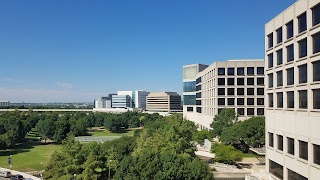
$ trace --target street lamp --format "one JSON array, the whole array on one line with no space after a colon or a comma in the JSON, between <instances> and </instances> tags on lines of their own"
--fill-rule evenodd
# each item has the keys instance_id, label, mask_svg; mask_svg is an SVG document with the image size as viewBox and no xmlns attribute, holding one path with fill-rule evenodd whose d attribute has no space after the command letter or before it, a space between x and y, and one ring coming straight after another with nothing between
<instances>
[{"instance_id":1,"label":"street lamp","mask_svg":"<svg viewBox=\"0 0 320 180\"><path fill-rule=\"evenodd\" d=\"M108 179L110 180L110 168L112 160L109 160L109 172Z\"/></svg>"},{"instance_id":2,"label":"street lamp","mask_svg":"<svg viewBox=\"0 0 320 180\"><path fill-rule=\"evenodd\" d=\"M76 174L74 174L74 180L76 180Z\"/></svg>"},{"instance_id":3,"label":"street lamp","mask_svg":"<svg viewBox=\"0 0 320 180\"><path fill-rule=\"evenodd\" d=\"M43 167L42 169L43 162L40 162L41 166L40 173L40 177L42 180L42 171Z\"/></svg>"}]
</instances>

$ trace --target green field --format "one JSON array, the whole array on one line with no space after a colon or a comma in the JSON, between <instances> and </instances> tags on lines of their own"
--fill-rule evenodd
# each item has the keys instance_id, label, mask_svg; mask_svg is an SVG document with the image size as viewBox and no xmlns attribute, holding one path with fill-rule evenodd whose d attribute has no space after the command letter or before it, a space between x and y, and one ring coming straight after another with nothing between
<instances>
[{"instance_id":1,"label":"green field","mask_svg":"<svg viewBox=\"0 0 320 180\"><path fill-rule=\"evenodd\" d=\"M133 136L135 130L140 128L138 128L125 130L123 131L125 132L119 133L112 133L108 130L100 127L93 127L95 128L90 128L89 130L89 134L92 136Z\"/></svg>"},{"instance_id":2,"label":"green field","mask_svg":"<svg viewBox=\"0 0 320 180\"><path fill-rule=\"evenodd\" d=\"M12 155L12 169L24 172L39 170L43 170L44 168L48 163L53 152L60 149L60 145L48 144L40 144L40 142L29 142L24 145L19 146L15 149L3 151L0 151L0 167L6 168L10 169L10 166L8 164L8 159L9 155ZM41 162L43 163L41 166Z\"/></svg>"}]
</instances>

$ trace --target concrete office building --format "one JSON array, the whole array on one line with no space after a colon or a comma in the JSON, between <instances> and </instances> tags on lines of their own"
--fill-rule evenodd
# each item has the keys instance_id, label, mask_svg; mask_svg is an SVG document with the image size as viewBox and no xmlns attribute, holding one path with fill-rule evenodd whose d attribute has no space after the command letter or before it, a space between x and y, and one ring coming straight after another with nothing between
<instances>
[{"instance_id":1,"label":"concrete office building","mask_svg":"<svg viewBox=\"0 0 320 180\"><path fill-rule=\"evenodd\" d=\"M112 95L112 108L131 108L132 102L131 97L128 95Z\"/></svg>"},{"instance_id":2,"label":"concrete office building","mask_svg":"<svg viewBox=\"0 0 320 180\"><path fill-rule=\"evenodd\" d=\"M0 107L5 107L10 106L10 101L2 100L0 100Z\"/></svg>"},{"instance_id":3,"label":"concrete office building","mask_svg":"<svg viewBox=\"0 0 320 180\"><path fill-rule=\"evenodd\" d=\"M148 96L149 92L138 90L136 91L118 91L117 94L120 95L128 95L131 99L130 108L144 108L145 110L146 106L146 97Z\"/></svg>"},{"instance_id":4,"label":"concrete office building","mask_svg":"<svg viewBox=\"0 0 320 180\"><path fill-rule=\"evenodd\" d=\"M177 112L181 111L181 96L178 94L174 92L151 92L147 97L146 110L150 112Z\"/></svg>"},{"instance_id":5,"label":"concrete office building","mask_svg":"<svg viewBox=\"0 0 320 180\"><path fill-rule=\"evenodd\" d=\"M97 110L98 109L112 108L112 95L116 95L114 94L110 94L106 97L101 97L101 99L95 100L94 101L94 106Z\"/></svg>"},{"instance_id":6,"label":"concrete office building","mask_svg":"<svg viewBox=\"0 0 320 180\"><path fill-rule=\"evenodd\" d=\"M215 115L223 109L226 108L233 108L238 113L240 121L252 116L264 115L264 60L231 60L226 61L216 62L204 69L198 67L198 72L196 75L196 105L194 106L185 105L183 113L184 117L196 123L200 129L209 129ZM184 71L187 66L184 66ZM202 67L206 67L203 64Z\"/></svg>"},{"instance_id":7,"label":"concrete office building","mask_svg":"<svg viewBox=\"0 0 320 180\"><path fill-rule=\"evenodd\" d=\"M266 151L266 157L267 169L272 179L297 180L316 180L320 179L320 134L318 129L320 126L320 23L320 0L299 0L265 25L265 60L267 84L266 89Z\"/></svg>"}]
</instances>

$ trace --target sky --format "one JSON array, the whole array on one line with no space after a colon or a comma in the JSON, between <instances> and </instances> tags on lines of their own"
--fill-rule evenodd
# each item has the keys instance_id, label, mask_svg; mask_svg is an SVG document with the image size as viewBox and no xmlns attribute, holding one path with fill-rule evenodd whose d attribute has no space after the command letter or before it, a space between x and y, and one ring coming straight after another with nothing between
<instances>
[{"instance_id":1,"label":"sky","mask_svg":"<svg viewBox=\"0 0 320 180\"><path fill-rule=\"evenodd\" d=\"M0 100L9 100L13 102L89 102L120 90L170 91L182 93L182 65L200 63L209 65L216 61L220 61L232 59L264 59L264 25L273 18L295 2L295 0L172 0L55 0L48 1L38 0L24 0L6 1L2 0L0 4Z\"/></svg>"}]
</instances>

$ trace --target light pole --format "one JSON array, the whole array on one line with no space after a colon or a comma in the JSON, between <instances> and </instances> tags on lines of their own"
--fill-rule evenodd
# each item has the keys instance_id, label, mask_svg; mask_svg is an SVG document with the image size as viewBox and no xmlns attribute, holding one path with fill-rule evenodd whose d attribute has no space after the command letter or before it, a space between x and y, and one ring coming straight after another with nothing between
<instances>
[{"instance_id":1,"label":"light pole","mask_svg":"<svg viewBox=\"0 0 320 180\"><path fill-rule=\"evenodd\" d=\"M76 180L76 174L74 174L74 180Z\"/></svg>"},{"instance_id":2,"label":"light pole","mask_svg":"<svg viewBox=\"0 0 320 180\"><path fill-rule=\"evenodd\" d=\"M108 179L110 180L111 179L110 176L110 168L112 160L109 160L109 172Z\"/></svg>"},{"instance_id":3,"label":"light pole","mask_svg":"<svg viewBox=\"0 0 320 180\"><path fill-rule=\"evenodd\" d=\"M40 173L40 178L43 179L42 176L42 171L43 167L42 169L43 162L40 162L41 166Z\"/></svg>"}]
</instances>

